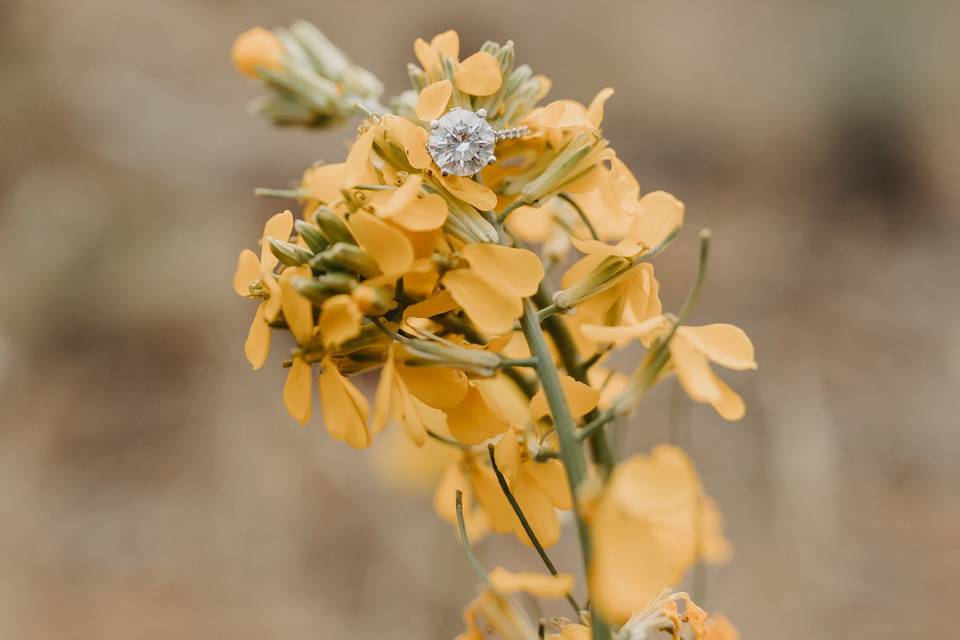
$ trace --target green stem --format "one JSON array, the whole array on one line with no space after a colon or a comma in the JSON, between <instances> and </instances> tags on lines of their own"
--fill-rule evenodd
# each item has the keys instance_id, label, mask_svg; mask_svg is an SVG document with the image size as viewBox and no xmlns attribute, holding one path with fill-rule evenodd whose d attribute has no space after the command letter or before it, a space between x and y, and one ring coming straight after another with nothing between
<instances>
[{"instance_id":1,"label":"green stem","mask_svg":"<svg viewBox=\"0 0 960 640\"><path fill-rule=\"evenodd\" d=\"M490 583L488 574L474 553L467 534L462 505L463 495L462 490L456 490L455 505L460 537L469 561L477 574L483 582L489 585Z\"/></svg>"},{"instance_id":2,"label":"green stem","mask_svg":"<svg viewBox=\"0 0 960 640\"><path fill-rule=\"evenodd\" d=\"M580 513L577 499L579 487L586 478L586 462L581 444L577 436L575 423L564 396L558 371L554 363L534 306L529 300L524 300L524 312L520 319L520 324L533 356L538 360L537 371L555 426L560 447L559 453L565 469L573 501L573 509L576 519L583 557L585 566L589 567L590 555L590 532ZM609 640L611 636L610 629L594 610L592 618L592 632L594 640Z\"/></svg>"},{"instance_id":3,"label":"green stem","mask_svg":"<svg viewBox=\"0 0 960 640\"><path fill-rule=\"evenodd\" d=\"M560 357L561 363L568 374L581 383L589 384L587 372L580 363L578 349L572 335L563 320L557 316L550 316L544 320L543 327L551 337ZM615 463L615 457L604 428L595 431L589 441L592 459L601 467L605 476L611 472ZM543 307L548 307L552 296L543 283L535 296L535 301ZM595 420L600 413L594 409L586 415L587 422Z\"/></svg>"},{"instance_id":4,"label":"green stem","mask_svg":"<svg viewBox=\"0 0 960 640\"><path fill-rule=\"evenodd\" d=\"M515 497L509 487L508 482L496 463L495 448L493 444L488 444L488 451L490 462L504 496L506 497L526 534L548 570L552 575L557 576L558 571L533 530ZM574 609L578 616L582 608L572 594L568 592L565 597Z\"/></svg>"},{"instance_id":5,"label":"green stem","mask_svg":"<svg viewBox=\"0 0 960 640\"><path fill-rule=\"evenodd\" d=\"M429 429L425 429L428 436L446 445L463 450L469 450L473 448L469 445L463 444L451 438L446 437Z\"/></svg>"},{"instance_id":6,"label":"green stem","mask_svg":"<svg viewBox=\"0 0 960 640\"><path fill-rule=\"evenodd\" d=\"M573 198L568 193L561 193L557 196L572 206L587 227L592 237L592 239L597 240L599 239L598 233L585 212Z\"/></svg>"}]
</instances>

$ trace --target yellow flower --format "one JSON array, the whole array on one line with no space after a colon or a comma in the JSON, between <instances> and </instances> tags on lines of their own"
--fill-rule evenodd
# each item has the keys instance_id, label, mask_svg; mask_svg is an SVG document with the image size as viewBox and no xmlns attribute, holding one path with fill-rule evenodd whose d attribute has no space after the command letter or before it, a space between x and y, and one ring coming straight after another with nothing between
<instances>
[{"instance_id":1,"label":"yellow flower","mask_svg":"<svg viewBox=\"0 0 960 640\"><path fill-rule=\"evenodd\" d=\"M282 68L283 47L278 37L272 32L261 27L257 27L239 34L234 42L231 53L233 62L237 69L249 77L258 77L257 68L264 68L278 70Z\"/></svg>"},{"instance_id":2,"label":"yellow flower","mask_svg":"<svg viewBox=\"0 0 960 640\"><path fill-rule=\"evenodd\" d=\"M367 424L369 413L369 406L363 394L339 372L333 360L328 357L323 362L323 369L319 377L319 391L323 408L324 421L328 432L334 439L343 441L354 448L364 448L370 445L371 437Z\"/></svg>"},{"instance_id":3,"label":"yellow flower","mask_svg":"<svg viewBox=\"0 0 960 640\"><path fill-rule=\"evenodd\" d=\"M459 252L470 266L449 270L442 276L441 283L474 324L483 332L492 335L500 335L511 331L515 321L523 314L523 298L535 293L544 275L543 267L538 257L528 250L489 244L476 243L463 246Z\"/></svg>"},{"instance_id":4,"label":"yellow flower","mask_svg":"<svg viewBox=\"0 0 960 640\"><path fill-rule=\"evenodd\" d=\"M414 52L422 68L431 78L436 79L443 77L443 68L441 58L446 57L455 63L458 59L460 44L458 32L452 30L448 30L433 37L429 43L419 37L414 43Z\"/></svg>"},{"instance_id":5,"label":"yellow flower","mask_svg":"<svg viewBox=\"0 0 960 640\"><path fill-rule=\"evenodd\" d=\"M310 267L305 266L284 269L279 280L282 293L282 307L285 320L300 347L306 346L312 340L314 329L312 303L297 292L293 285L293 278L310 276ZM289 374L283 389L283 399L290 415L302 424L308 421L311 413L312 399L312 366L306 361L301 352L297 352L294 356Z\"/></svg>"},{"instance_id":6,"label":"yellow flower","mask_svg":"<svg viewBox=\"0 0 960 640\"><path fill-rule=\"evenodd\" d=\"M600 389L594 388L578 381L567 375L562 375L560 379L563 392L572 416L576 418L584 416L597 406L601 393ZM549 409L544 391L540 388L530 401L530 415L536 421L549 415Z\"/></svg>"},{"instance_id":7,"label":"yellow flower","mask_svg":"<svg viewBox=\"0 0 960 640\"><path fill-rule=\"evenodd\" d=\"M484 51L480 51L468 57L458 65L455 77L457 87L466 94L477 96L486 96L495 93L500 87L502 83L502 77L499 63L493 55Z\"/></svg>"},{"instance_id":8,"label":"yellow flower","mask_svg":"<svg viewBox=\"0 0 960 640\"><path fill-rule=\"evenodd\" d=\"M757 368L752 343L743 331L734 325L718 323L700 326L679 326L669 345L670 357L668 364L670 370L675 372L680 383L691 399L697 402L711 404L724 419L732 421L740 420L745 413L745 405L741 397L711 370L709 362L734 370L752 370ZM580 330L587 338L597 342L622 343L638 338L648 345L668 331L670 323L663 315L633 325L617 326L581 325Z\"/></svg>"},{"instance_id":9,"label":"yellow flower","mask_svg":"<svg viewBox=\"0 0 960 640\"><path fill-rule=\"evenodd\" d=\"M467 393L468 383L466 376L456 369L440 367L421 367L412 371L404 365L400 356L402 349L393 343L388 350L387 358L381 371L375 397L375 411L372 424L373 434L381 431L391 417L400 423L411 440L419 447L425 442L428 429L436 433L443 433L446 429L446 417L440 409L456 406Z\"/></svg>"},{"instance_id":10,"label":"yellow flower","mask_svg":"<svg viewBox=\"0 0 960 640\"><path fill-rule=\"evenodd\" d=\"M510 428L495 446L497 465L507 480L510 489L537 538L544 547L550 547L558 541L561 533L561 526L556 509L567 510L572 509L572 501L563 465L557 460L535 461L525 443L519 440L516 430ZM491 528L502 533L513 532L524 544L533 545L497 483L486 492L477 490L478 498L488 512L500 516L491 518Z\"/></svg>"},{"instance_id":11,"label":"yellow flower","mask_svg":"<svg viewBox=\"0 0 960 640\"><path fill-rule=\"evenodd\" d=\"M244 346L246 357L255 370L261 368L265 362L269 351L270 341L270 329L267 323L273 321L279 312L281 304L281 292L273 271L279 261L271 252L268 240L272 238L285 241L289 238L293 228L293 214L288 210L271 216L265 225L261 240L261 253L259 260L253 251L245 249L241 252L233 281L234 290L238 295L264 297L264 301L259 306L252 323Z\"/></svg>"},{"instance_id":12,"label":"yellow flower","mask_svg":"<svg viewBox=\"0 0 960 640\"><path fill-rule=\"evenodd\" d=\"M589 521L594 550L588 570L591 595L598 610L604 618L620 625L665 587L677 583L698 556L698 537L707 540L706 546L715 545L709 538L722 537L721 531L705 529L701 516L703 497L699 479L691 461L680 449L669 445L659 445L647 456L637 455L616 466L602 495L589 511Z\"/></svg>"},{"instance_id":13,"label":"yellow flower","mask_svg":"<svg viewBox=\"0 0 960 640\"><path fill-rule=\"evenodd\" d=\"M444 409L447 416L447 426L452 436L460 442L470 445L479 444L506 431L509 425L502 410L486 389L483 381L470 380L466 392L455 406Z\"/></svg>"},{"instance_id":14,"label":"yellow flower","mask_svg":"<svg viewBox=\"0 0 960 640\"><path fill-rule=\"evenodd\" d=\"M573 236L570 240L577 249L587 255L633 257L661 243L677 227L682 225L684 217L684 204L666 191L654 191L640 198L638 211L631 216L629 229L625 238L615 245L610 245L597 240L582 240Z\"/></svg>"}]
</instances>

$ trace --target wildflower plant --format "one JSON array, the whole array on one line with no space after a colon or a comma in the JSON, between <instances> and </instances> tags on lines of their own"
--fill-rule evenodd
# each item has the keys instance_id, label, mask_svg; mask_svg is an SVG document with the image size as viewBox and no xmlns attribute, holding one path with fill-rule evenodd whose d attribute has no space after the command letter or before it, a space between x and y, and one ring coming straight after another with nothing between
<instances>
[{"instance_id":1,"label":"wildflower plant","mask_svg":"<svg viewBox=\"0 0 960 640\"><path fill-rule=\"evenodd\" d=\"M274 331L293 337L282 395L291 416L302 424L310 420L317 387L325 426L332 437L355 449L366 448L387 429L400 429L411 447L441 451L447 462L434 490L435 511L455 529L483 586L466 610L464 640L497 637L509 640L683 637L714 640L737 637L729 621L707 615L684 593L670 592L698 562L723 562L730 556L719 510L705 493L690 457L675 445L661 444L648 453L621 457L609 433L619 419L634 413L650 388L673 374L693 401L709 404L726 420L740 420L745 403L710 367L710 362L734 370L755 369L753 346L743 331L729 324L687 325L687 318L704 281L711 237L702 230L698 272L682 307L674 313L663 310L653 260L682 230L685 205L665 191L645 192L603 136L602 121L611 89L602 89L587 106L571 100L544 101L551 81L515 61L514 45L489 42L461 59L459 36L452 30L413 44L417 63L407 65L412 88L382 104L383 87L369 72L355 65L314 26L300 21L288 29L255 29L239 36L232 52L237 67L267 88L255 109L279 125L326 127L360 115L355 138L343 162L308 167L292 189L262 189L260 194L291 199L298 213L286 209L268 219L257 252L241 252L233 288L258 304L244 350L253 369L264 366ZM547 573L521 573L483 567L470 544L490 532L515 536L541 557ZM439 120L455 110L453 136L482 130L483 159L474 175L458 175L438 165L429 148L442 149L445 157L470 152L471 139L430 140ZM546 552L563 534L562 513L570 513L584 562L585 586L557 567ZM566 598L572 609L570 618L533 619L517 597L521 593L537 598ZM613 352L635 341L646 349L636 368L620 371L606 365ZM355 385L355 375L374 370L378 377L371 399ZM423 465L424 456L391 453L393 467ZM508 130L491 149L493 130Z\"/></svg>"}]
</instances>

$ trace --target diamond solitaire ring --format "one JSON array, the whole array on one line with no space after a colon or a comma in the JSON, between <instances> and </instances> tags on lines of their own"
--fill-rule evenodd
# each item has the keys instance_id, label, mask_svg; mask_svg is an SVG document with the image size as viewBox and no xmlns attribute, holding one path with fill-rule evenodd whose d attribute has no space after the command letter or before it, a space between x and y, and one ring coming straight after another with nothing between
<instances>
[{"instance_id":1,"label":"diamond solitaire ring","mask_svg":"<svg viewBox=\"0 0 960 640\"><path fill-rule=\"evenodd\" d=\"M529 133L529 127L522 126L495 132L486 119L487 113L484 108L474 112L457 106L430 124L432 130L427 145L427 149L443 175L473 176L486 166L495 163L494 147L496 143L502 140L518 138Z\"/></svg>"}]
</instances>

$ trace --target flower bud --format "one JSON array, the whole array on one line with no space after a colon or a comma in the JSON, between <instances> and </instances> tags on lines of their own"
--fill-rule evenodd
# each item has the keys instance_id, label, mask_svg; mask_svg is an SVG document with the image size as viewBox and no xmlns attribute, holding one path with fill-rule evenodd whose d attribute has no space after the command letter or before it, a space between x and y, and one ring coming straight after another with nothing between
<instances>
[{"instance_id":1,"label":"flower bud","mask_svg":"<svg viewBox=\"0 0 960 640\"><path fill-rule=\"evenodd\" d=\"M272 238L268 238L271 251L278 259L281 263L287 266L299 266L307 262L313 258L313 254L303 247L289 242L279 240Z\"/></svg>"},{"instance_id":2,"label":"flower bud","mask_svg":"<svg viewBox=\"0 0 960 640\"><path fill-rule=\"evenodd\" d=\"M327 273L314 278L298 277L293 280L293 286L300 294L318 305L335 295L351 292L359 284L354 277L344 273Z\"/></svg>"},{"instance_id":3,"label":"flower bud","mask_svg":"<svg viewBox=\"0 0 960 640\"><path fill-rule=\"evenodd\" d=\"M460 369L484 377L490 377L494 375L501 360L500 356L494 353L477 349L469 349L450 344L417 339L404 343L405 348L410 356L406 363L411 366L444 366Z\"/></svg>"},{"instance_id":4,"label":"flower bud","mask_svg":"<svg viewBox=\"0 0 960 640\"><path fill-rule=\"evenodd\" d=\"M590 153L598 141L596 137L587 133L581 133L569 142L539 177L526 185L522 190L522 198L533 206L537 206L557 193L564 186L583 173L576 171L581 163Z\"/></svg>"},{"instance_id":5,"label":"flower bud","mask_svg":"<svg viewBox=\"0 0 960 640\"><path fill-rule=\"evenodd\" d=\"M634 267L630 260L619 256L608 256L592 270L581 280L570 287L556 292L553 297L554 304L560 309L564 311L571 309L586 299L611 287L618 279Z\"/></svg>"},{"instance_id":6,"label":"flower bud","mask_svg":"<svg viewBox=\"0 0 960 640\"><path fill-rule=\"evenodd\" d=\"M256 27L238 35L234 42L231 53L234 65L243 74L254 78L258 77L258 69L263 68L277 70L283 69L281 61L284 54L282 45L278 37L270 31L260 27Z\"/></svg>"},{"instance_id":7,"label":"flower bud","mask_svg":"<svg viewBox=\"0 0 960 640\"><path fill-rule=\"evenodd\" d=\"M316 226L312 225L305 221L301 220L296 220L293 227L303 240L306 245L315 253L323 251L330 244L329 241L320 229Z\"/></svg>"},{"instance_id":8,"label":"flower bud","mask_svg":"<svg viewBox=\"0 0 960 640\"><path fill-rule=\"evenodd\" d=\"M352 244L356 244L356 242L346 225L334 211L327 207L321 205L314 214L314 220L324 235L331 243L344 242Z\"/></svg>"},{"instance_id":9,"label":"flower bud","mask_svg":"<svg viewBox=\"0 0 960 640\"><path fill-rule=\"evenodd\" d=\"M352 244L338 242L315 256L310 262L312 267L319 267L330 270L351 272L356 273L364 277L371 277L379 274L379 268L376 262L364 249Z\"/></svg>"}]
</instances>

